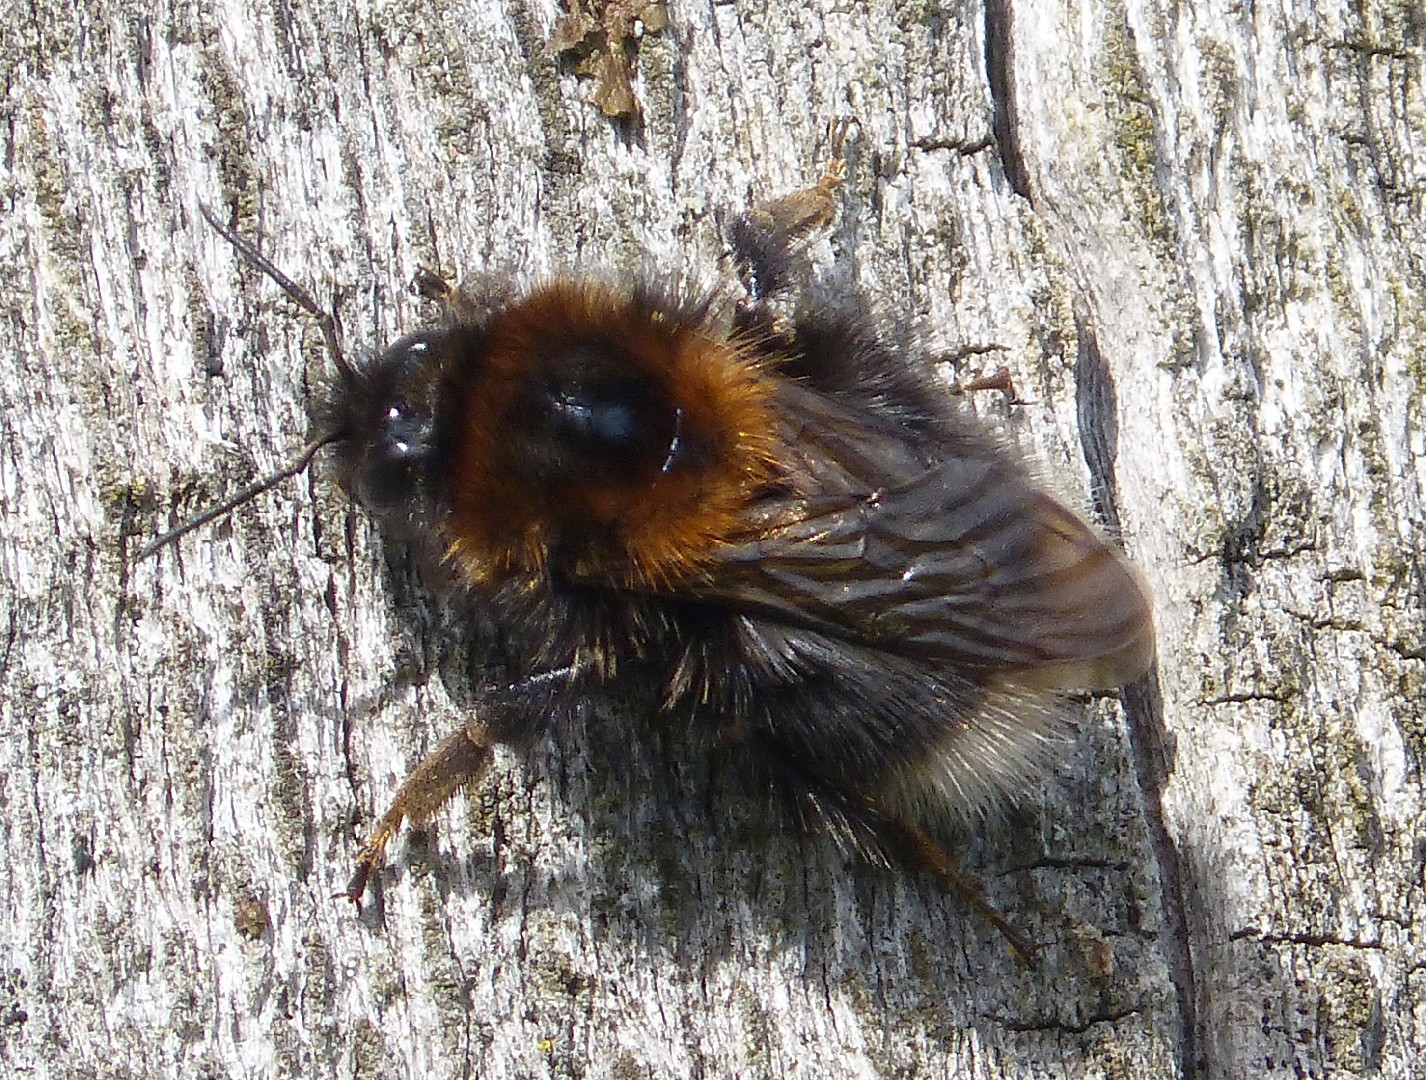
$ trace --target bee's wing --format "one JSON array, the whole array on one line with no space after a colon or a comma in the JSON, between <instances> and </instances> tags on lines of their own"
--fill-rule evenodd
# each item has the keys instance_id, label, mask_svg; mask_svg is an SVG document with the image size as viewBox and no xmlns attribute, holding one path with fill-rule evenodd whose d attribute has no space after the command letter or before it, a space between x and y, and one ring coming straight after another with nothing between
<instances>
[{"instance_id":1,"label":"bee's wing","mask_svg":"<svg viewBox=\"0 0 1426 1080\"><path fill-rule=\"evenodd\" d=\"M1039 488L1013 459L981 447L925 466L913 477L885 489L834 495L791 496L759 505L748 540L723 547L705 585L693 587L702 598L902 654L959 664L1026 685L1060 689L1108 689L1141 675L1154 659L1152 619L1144 586L1129 562L1077 516Z\"/></svg>"}]
</instances>

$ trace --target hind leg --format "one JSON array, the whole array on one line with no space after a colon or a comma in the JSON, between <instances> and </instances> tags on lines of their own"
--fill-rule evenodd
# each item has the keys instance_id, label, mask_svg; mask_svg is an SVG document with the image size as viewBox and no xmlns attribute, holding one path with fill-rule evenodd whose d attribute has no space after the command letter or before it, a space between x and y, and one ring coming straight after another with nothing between
<instances>
[{"instance_id":1,"label":"hind leg","mask_svg":"<svg viewBox=\"0 0 1426 1080\"><path fill-rule=\"evenodd\" d=\"M1038 946L1021 934L959 868L948 852L926 832L889 808L870 790L859 785L836 782L809 769L787 745L767 733L749 733L744 744L776 779L779 787L792 799L800 823L830 832L842 845L881 865L908 864L933 875L940 884L999 931L1019 964L1030 967Z\"/></svg>"}]
</instances>

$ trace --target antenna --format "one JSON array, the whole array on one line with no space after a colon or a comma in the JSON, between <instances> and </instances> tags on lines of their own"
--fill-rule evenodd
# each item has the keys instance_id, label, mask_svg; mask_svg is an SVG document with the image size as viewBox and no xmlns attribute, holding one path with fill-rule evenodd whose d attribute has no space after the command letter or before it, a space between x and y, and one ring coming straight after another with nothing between
<instances>
[{"instance_id":1,"label":"antenna","mask_svg":"<svg viewBox=\"0 0 1426 1080\"><path fill-rule=\"evenodd\" d=\"M345 437L344 433L339 431L327 433L310 442L293 461L274 472L246 486L217 504L202 511L144 545L136 554L135 561L145 559L190 532L229 513L237 507L291 477L305 471L318 451L324 447Z\"/></svg>"},{"instance_id":2,"label":"antenna","mask_svg":"<svg viewBox=\"0 0 1426 1080\"><path fill-rule=\"evenodd\" d=\"M353 381L357 376L341 350L335 316L320 307L310 292L294 282L261 253L255 246L218 218L209 207L200 203L199 210L206 221L233 246L239 255L275 282L288 297L317 321L322 331L327 349L343 381ZM346 432L336 430L323 433L308 443L290 463L242 488L215 505L203 510L145 544L135 555L135 561L146 559L190 532L228 514L237 507L307 469L319 450L346 437Z\"/></svg>"},{"instance_id":3,"label":"antenna","mask_svg":"<svg viewBox=\"0 0 1426 1080\"><path fill-rule=\"evenodd\" d=\"M343 380L355 378L355 372L345 357L340 346L335 316L319 305L309 291L294 282L261 253L254 245L217 217L209 207L200 203L199 210L208 223L228 241L241 256L275 282L287 296L312 316L319 323L328 350Z\"/></svg>"}]
</instances>

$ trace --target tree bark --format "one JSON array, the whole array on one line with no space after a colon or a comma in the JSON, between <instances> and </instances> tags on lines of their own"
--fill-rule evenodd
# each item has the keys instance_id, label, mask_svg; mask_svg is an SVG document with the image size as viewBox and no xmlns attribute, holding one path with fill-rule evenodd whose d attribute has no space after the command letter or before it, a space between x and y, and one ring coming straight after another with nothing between
<instances>
[{"instance_id":1,"label":"tree bark","mask_svg":"<svg viewBox=\"0 0 1426 1080\"><path fill-rule=\"evenodd\" d=\"M1058 4L672 0L669 28L625 39L641 116L605 118L610 92L548 47L560 13L551 3L120 6L79 2L10 8L1 27L5 279L0 284L0 857L7 893L0 919L0 1071L31 1076L1419 1076L1426 1025L1421 947L1426 666L1422 533L1426 446L1424 17L1412 5ZM197 208L214 206L337 314L348 350L381 345L431 317L405 286L419 267L535 280L559 269L620 274L637 265L716 283L723 222L746 205L816 179L836 114L856 116L839 221L809 252L828 287L864 290L891 321L918 328L953 379L1009 368L1017 394L971 400L1126 544L1155 593L1161 662L1118 698L1071 705L1081 738L1027 806L965 841L964 864L1013 923L1044 945L1037 968L1018 968L996 933L928 879L864 865L759 813L715 760L658 765L663 737L644 717L595 717L569 740L510 756L423 835L402 835L374 902L358 915L338 898L364 833L414 762L464 717L459 633L320 467L145 561L141 542L294 455L332 369L317 326L205 225Z\"/></svg>"}]
</instances>

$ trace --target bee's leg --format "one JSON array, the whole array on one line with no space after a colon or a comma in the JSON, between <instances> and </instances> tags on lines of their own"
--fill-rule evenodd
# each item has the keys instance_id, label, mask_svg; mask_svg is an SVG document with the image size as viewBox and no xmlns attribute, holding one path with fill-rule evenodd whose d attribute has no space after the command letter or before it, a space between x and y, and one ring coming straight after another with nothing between
<instances>
[{"instance_id":1,"label":"bee's leg","mask_svg":"<svg viewBox=\"0 0 1426 1080\"><path fill-rule=\"evenodd\" d=\"M986 897L978 885L963 874L948 853L931 837L917 826L894 817L887 816L882 819L881 833L903 857L905 861L931 873L966 905L976 911L1002 934L1018 963L1026 967L1032 966L1038 946L1024 937Z\"/></svg>"},{"instance_id":2,"label":"bee's leg","mask_svg":"<svg viewBox=\"0 0 1426 1080\"><path fill-rule=\"evenodd\" d=\"M480 323L509 302L511 295L510 277L491 274L478 276L472 280L465 280L459 285L452 285L436 272L422 266L409 284L412 292L439 305L446 321L453 324Z\"/></svg>"},{"instance_id":3,"label":"bee's leg","mask_svg":"<svg viewBox=\"0 0 1426 1080\"><path fill-rule=\"evenodd\" d=\"M793 260L802 242L815 231L832 223L838 208L836 194L845 172L844 146L852 117L836 117L828 125L829 158L822 177L815 184L748 210L734 220L728 230L728 238L740 278L754 306L786 288Z\"/></svg>"},{"instance_id":4,"label":"bee's leg","mask_svg":"<svg viewBox=\"0 0 1426 1080\"><path fill-rule=\"evenodd\" d=\"M475 783L483 776L492 758L492 744L481 728L472 725L449 736L419 763L402 784L389 808L377 823L358 853L355 871L343 895L359 905L371 874L382 865L386 846L407 819L413 827L421 827L457 793Z\"/></svg>"},{"instance_id":5,"label":"bee's leg","mask_svg":"<svg viewBox=\"0 0 1426 1080\"><path fill-rule=\"evenodd\" d=\"M534 736L536 726L546 721L552 710L555 696L581 674L582 669L575 665L540 672L511 682L486 687L479 706L481 717L445 739L412 770L358 852L355 871L343 895L359 905L371 874L382 866L385 849L405 821L419 829L455 795L479 781L490 764L494 744L521 746Z\"/></svg>"},{"instance_id":6,"label":"bee's leg","mask_svg":"<svg viewBox=\"0 0 1426 1080\"><path fill-rule=\"evenodd\" d=\"M840 843L867 858L885 865L898 861L932 873L939 882L1001 933L1019 964L1031 967L1037 946L1024 937L984 895L979 887L960 872L953 859L933 838L883 805L872 792L858 785L835 782L818 774L782 741L764 732L750 732L745 743L793 800L797 816L804 825L817 825L832 833Z\"/></svg>"}]
</instances>

